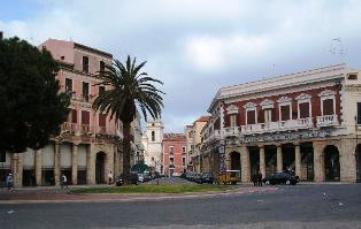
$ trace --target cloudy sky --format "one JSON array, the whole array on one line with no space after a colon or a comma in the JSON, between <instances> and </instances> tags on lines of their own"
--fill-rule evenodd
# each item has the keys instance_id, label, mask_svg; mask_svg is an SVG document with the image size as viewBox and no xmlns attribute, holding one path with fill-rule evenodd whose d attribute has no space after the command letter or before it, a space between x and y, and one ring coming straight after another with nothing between
<instances>
[{"instance_id":1,"label":"cloudy sky","mask_svg":"<svg viewBox=\"0 0 361 229\"><path fill-rule=\"evenodd\" d=\"M3 0L0 6L0 30L4 31L6 37L16 35L36 45L49 38L72 40L113 53L116 58L123 59L129 54L148 61L145 71L164 81L165 103L163 118L167 131L182 132L185 124L189 124L199 116L205 114L212 98L220 87L287 73L344 62L353 67L361 67L361 0L305 0L301 1L271 0L257 1L227 0L46 0Z\"/></svg>"}]
</instances>

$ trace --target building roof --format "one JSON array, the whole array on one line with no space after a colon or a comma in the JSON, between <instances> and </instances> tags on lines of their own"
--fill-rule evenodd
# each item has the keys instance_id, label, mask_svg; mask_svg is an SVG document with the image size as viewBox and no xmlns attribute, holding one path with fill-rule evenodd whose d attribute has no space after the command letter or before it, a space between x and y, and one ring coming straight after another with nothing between
<instances>
[{"instance_id":1,"label":"building roof","mask_svg":"<svg viewBox=\"0 0 361 229\"><path fill-rule=\"evenodd\" d=\"M163 138L163 140L185 140L186 137L185 134L181 133L164 133Z\"/></svg>"},{"instance_id":2,"label":"building roof","mask_svg":"<svg viewBox=\"0 0 361 229\"><path fill-rule=\"evenodd\" d=\"M279 90L277 89L285 88L297 85L303 85L316 82L320 82L332 80L342 77L347 70L354 70L349 68L344 64L338 64L324 67L307 70L299 72L282 75L277 76L264 79L241 84L230 86L223 87L219 89L212 101L208 109L208 113L212 110L217 101L225 99L231 98L257 93L264 91Z\"/></svg>"},{"instance_id":3,"label":"building roof","mask_svg":"<svg viewBox=\"0 0 361 229\"><path fill-rule=\"evenodd\" d=\"M211 116L202 116L198 118L194 123L199 122L208 122Z\"/></svg>"}]
</instances>

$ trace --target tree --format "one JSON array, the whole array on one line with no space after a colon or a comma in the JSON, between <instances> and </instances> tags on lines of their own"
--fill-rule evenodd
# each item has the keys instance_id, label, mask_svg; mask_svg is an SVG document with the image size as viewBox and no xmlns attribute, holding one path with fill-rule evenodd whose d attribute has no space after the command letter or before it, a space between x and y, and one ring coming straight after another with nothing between
<instances>
[{"instance_id":1,"label":"tree","mask_svg":"<svg viewBox=\"0 0 361 229\"><path fill-rule=\"evenodd\" d=\"M96 98L93 104L93 109L109 114L112 119L114 116L116 121L120 120L123 124L123 173L125 178L129 177L130 173L131 138L131 123L134 119L136 115L137 109L140 109L146 121L148 112L154 119L159 118L163 107L163 100L162 96L164 93L153 85L155 83L163 85L163 82L157 79L148 76L146 72L141 71L146 62L142 62L137 66L135 57L133 61L129 55L126 60L125 65L118 60L115 60L111 66L106 66L104 71L99 73L98 77L101 79L101 85L109 85L112 89L107 90Z\"/></svg>"},{"instance_id":2,"label":"tree","mask_svg":"<svg viewBox=\"0 0 361 229\"><path fill-rule=\"evenodd\" d=\"M0 102L1 106L0 111L0 152L19 153L24 152L28 147L36 150L45 146L49 142L50 138L58 135L60 131L60 124L66 120L68 112L69 96L63 93L59 93L59 84L55 77L58 70L58 65L53 59L50 53L45 50L40 50L26 42L15 37L8 39L0 39Z\"/></svg>"}]
</instances>

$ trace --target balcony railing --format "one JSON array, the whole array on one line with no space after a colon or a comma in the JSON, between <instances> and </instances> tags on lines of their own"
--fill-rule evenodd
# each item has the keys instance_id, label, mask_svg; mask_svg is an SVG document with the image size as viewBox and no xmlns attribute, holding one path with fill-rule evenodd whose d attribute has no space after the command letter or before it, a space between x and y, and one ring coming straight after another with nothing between
<instances>
[{"instance_id":1,"label":"balcony railing","mask_svg":"<svg viewBox=\"0 0 361 229\"><path fill-rule=\"evenodd\" d=\"M306 117L308 118L304 118L292 120L273 122L264 123L250 124L242 126L241 127L241 134L258 133L270 132L279 131L295 130L300 129L305 129L312 128L314 127L313 122L311 117Z\"/></svg>"},{"instance_id":2,"label":"balcony railing","mask_svg":"<svg viewBox=\"0 0 361 229\"><path fill-rule=\"evenodd\" d=\"M338 116L336 115L326 115L322 116L318 116L317 119L317 126L320 127L334 126L339 124L338 121Z\"/></svg>"},{"instance_id":3,"label":"balcony railing","mask_svg":"<svg viewBox=\"0 0 361 229\"><path fill-rule=\"evenodd\" d=\"M224 131L224 137L238 137L240 134L240 128L238 127L228 127L230 128L225 128Z\"/></svg>"},{"instance_id":4,"label":"balcony railing","mask_svg":"<svg viewBox=\"0 0 361 229\"><path fill-rule=\"evenodd\" d=\"M105 127L98 126L97 128L93 128L93 126L86 124L81 124L66 122L65 121L62 125L62 130L64 131L68 131L73 134L76 135L91 134L95 133L96 134L100 134L115 135L115 131L116 130L108 129Z\"/></svg>"}]
</instances>

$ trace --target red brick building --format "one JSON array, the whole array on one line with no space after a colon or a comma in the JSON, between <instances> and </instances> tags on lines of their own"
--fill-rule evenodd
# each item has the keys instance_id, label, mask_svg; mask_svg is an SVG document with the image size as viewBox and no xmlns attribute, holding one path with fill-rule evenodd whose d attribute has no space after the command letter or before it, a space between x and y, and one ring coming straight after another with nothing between
<instances>
[{"instance_id":1,"label":"red brick building","mask_svg":"<svg viewBox=\"0 0 361 229\"><path fill-rule=\"evenodd\" d=\"M174 176L180 176L186 169L186 138L184 134L169 133L164 135L162 143L162 160L163 174L169 176L167 175Z\"/></svg>"}]
</instances>

